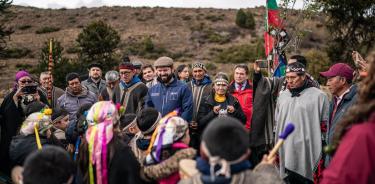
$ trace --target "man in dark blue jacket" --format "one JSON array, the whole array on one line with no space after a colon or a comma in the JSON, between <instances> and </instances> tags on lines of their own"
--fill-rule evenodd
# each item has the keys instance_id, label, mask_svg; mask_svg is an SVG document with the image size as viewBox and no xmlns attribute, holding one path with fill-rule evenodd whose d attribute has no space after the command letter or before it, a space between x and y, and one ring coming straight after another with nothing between
<instances>
[{"instance_id":1,"label":"man in dark blue jacket","mask_svg":"<svg viewBox=\"0 0 375 184\"><path fill-rule=\"evenodd\" d=\"M352 81L354 77L353 73L354 71L349 65L342 63L337 63L330 67L328 71L319 73L323 76L327 78L327 85L329 89L333 96L333 98L330 104L329 113L329 119L327 131L327 145L332 144L333 138L334 133L337 125L338 125L346 111L352 106L352 104L356 102L357 96L357 86L352 84ZM325 161L325 166L329 166L328 165L331 159L328 155Z\"/></svg>"},{"instance_id":2,"label":"man in dark blue jacket","mask_svg":"<svg viewBox=\"0 0 375 184\"><path fill-rule=\"evenodd\" d=\"M173 59L166 57L160 57L155 61L154 66L157 72L157 78L159 83L150 88L147 95L146 106L156 108L163 116L176 109L180 109L181 115L182 118L189 122L192 120L193 108L193 99L191 90L189 89L187 85L174 78L173 71Z\"/></svg>"}]
</instances>

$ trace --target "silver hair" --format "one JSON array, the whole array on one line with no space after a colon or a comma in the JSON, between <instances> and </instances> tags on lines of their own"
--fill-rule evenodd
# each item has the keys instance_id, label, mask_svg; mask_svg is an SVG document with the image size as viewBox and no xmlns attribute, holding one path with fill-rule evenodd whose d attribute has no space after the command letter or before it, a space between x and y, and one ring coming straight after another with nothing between
<instances>
[{"instance_id":1,"label":"silver hair","mask_svg":"<svg viewBox=\"0 0 375 184\"><path fill-rule=\"evenodd\" d=\"M119 73L117 71L111 70L112 71L108 71L105 75L105 80L108 81L115 81L120 79Z\"/></svg>"}]
</instances>

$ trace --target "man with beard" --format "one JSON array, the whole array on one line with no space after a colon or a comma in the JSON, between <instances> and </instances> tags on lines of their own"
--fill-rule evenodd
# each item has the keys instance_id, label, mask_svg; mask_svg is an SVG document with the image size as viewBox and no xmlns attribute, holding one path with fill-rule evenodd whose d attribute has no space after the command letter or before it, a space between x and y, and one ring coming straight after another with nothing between
<instances>
[{"instance_id":1,"label":"man with beard","mask_svg":"<svg viewBox=\"0 0 375 184\"><path fill-rule=\"evenodd\" d=\"M136 70L133 64L129 62L124 62L120 64L119 68L120 80L120 84L114 88L114 96L112 100L116 103L120 103L124 107L125 111L124 114L132 113L136 114L143 108L144 104L144 98L147 94L148 89L144 83L139 79L138 75L136 75Z\"/></svg>"},{"instance_id":2,"label":"man with beard","mask_svg":"<svg viewBox=\"0 0 375 184\"><path fill-rule=\"evenodd\" d=\"M101 68L100 64L94 63L92 64L90 64L88 68L89 73L89 77L87 80L83 81L82 80L82 85L86 87L88 90L92 92L98 97L102 91L106 88L106 82L101 78L102 76L102 66Z\"/></svg>"},{"instance_id":3,"label":"man with beard","mask_svg":"<svg viewBox=\"0 0 375 184\"><path fill-rule=\"evenodd\" d=\"M192 118L193 110L193 100L192 93L188 86L175 78L173 72L173 59L166 57L160 57L154 62L154 66L156 70L159 83L158 83L149 89L146 102L146 106L155 108L164 116L174 110L179 109L182 118L186 120L187 122L191 122Z\"/></svg>"}]
</instances>

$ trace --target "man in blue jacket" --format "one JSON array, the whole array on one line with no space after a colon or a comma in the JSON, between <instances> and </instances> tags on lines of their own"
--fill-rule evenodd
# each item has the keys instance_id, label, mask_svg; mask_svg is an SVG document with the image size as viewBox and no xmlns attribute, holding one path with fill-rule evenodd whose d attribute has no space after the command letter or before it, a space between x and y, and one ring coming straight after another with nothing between
<instances>
[{"instance_id":1,"label":"man in blue jacket","mask_svg":"<svg viewBox=\"0 0 375 184\"><path fill-rule=\"evenodd\" d=\"M193 111L193 100L192 93L188 86L175 78L173 74L173 59L166 57L160 57L154 62L154 66L157 72L157 78L159 83L150 88L147 95L146 106L156 108L163 116L176 109L180 109L181 117L187 121L191 123Z\"/></svg>"}]
</instances>

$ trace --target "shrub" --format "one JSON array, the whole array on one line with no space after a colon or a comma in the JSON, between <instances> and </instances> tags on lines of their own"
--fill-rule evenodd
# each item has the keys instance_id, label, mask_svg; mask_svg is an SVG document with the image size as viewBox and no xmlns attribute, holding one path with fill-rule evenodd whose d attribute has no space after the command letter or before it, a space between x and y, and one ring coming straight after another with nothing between
<instances>
[{"instance_id":1,"label":"shrub","mask_svg":"<svg viewBox=\"0 0 375 184\"><path fill-rule=\"evenodd\" d=\"M41 34L53 32L56 32L60 30L60 28L54 27L50 27L46 26L48 27L43 27L35 31L37 32L34 33L39 34Z\"/></svg>"},{"instance_id":2,"label":"shrub","mask_svg":"<svg viewBox=\"0 0 375 184\"><path fill-rule=\"evenodd\" d=\"M222 15L209 15L205 16L206 21L207 20L210 20L212 22L223 21L224 19L223 13Z\"/></svg>"},{"instance_id":3,"label":"shrub","mask_svg":"<svg viewBox=\"0 0 375 184\"><path fill-rule=\"evenodd\" d=\"M20 64L16 64L16 68L20 70L22 70L20 69L24 70L32 68L32 65L28 64L26 64L20 63L22 64L18 63Z\"/></svg>"},{"instance_id":4,"label":"shrub","mask_svg":"<svg viewBox=\"0 0 375 184\"><path fill-rule=\"evenodd\" d=\"M246 12L243 10L241 9L237 11L236 18L236 25L242 28L251 29L251 30L255 29L255 22L253 14L250 11Z\"/></svg>"},{"instance_id":5,"label":"shrub","mask_svg":"<svg viewBox=\"0 0 375 184\"><path fill-rule=\"evenodd\" d=\"M247 62L256 60L260 55L257 51L257 45L244 44L242 45L238 45L232 46L215 55L213 59L213 61L220 63L247 63Z\"/></svg>"},{"instance_id":6,"label":"shrub","mask_svg":"<svg viewBox=\"0 0 375 184\"><path fill-rule=\"evenodd\" d=\"M20 30L26 30L32 27L31 25L22 25L17 28Z\"/></svg>"},{"instance_id":7,"label":"shrub","mask_svg":"<svg viewBox=\"0 0 375 184\"><path fill-rule=\"evenodd\" d=\"M22 58L26 56L30 53L31 53L31 50L27 48L8 48L10 49L5 49L3 52L2 58Z\"/></svg>"}]
</instances>

